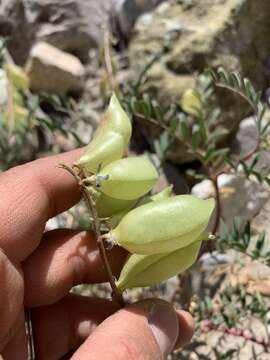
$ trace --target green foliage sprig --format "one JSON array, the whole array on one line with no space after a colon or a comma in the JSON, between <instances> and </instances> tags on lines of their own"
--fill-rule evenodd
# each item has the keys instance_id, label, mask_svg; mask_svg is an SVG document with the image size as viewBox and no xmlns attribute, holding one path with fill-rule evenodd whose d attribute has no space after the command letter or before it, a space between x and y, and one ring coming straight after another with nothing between
<instances>
[{"instance_id":1,"label":"green foliage sprig","mask_svg":"<svg viewBox=\"0 0 270 360\"><path fill-rule=\"evenodd\" d=\"M222 220L220 224L219 235L217 241L217 245L219 249L223 251L230 249L234 249L247 255L254 260L258 260L266 265L270 266L270 251L265 252L264 247L266 243L266 236L265 232L260 233L256 239L252 235L251 224L252 223L248 222L243 226L238 218L234 218L232 229L230 229Z\"/></svg>"},{"instance_id":2,"label":"green foliage sprig","mask_svg":"<svg viewBox=\"0 0 270 360\"><path fill-rule=\"evenodd\" d=\"M258 294L250 294L247 298L247 294L244 288L239 286L234 287L228 286L223 289L218 296L217 299L214 300L207 295L204 300L196 301L196 307L194 307L194 312L200 322L202 321L211 319L211 323L216 326L225 324L227 326L231 328L237 326L238 322L244 320L249 316L252 315L264 322L266 321L266 316L268 312L268 306L266 301Z\"/></svg>"},{"instance_id":3,"label":"green foliage sprig","mask_svg":"<svg viewBox=\"0 0 270 360\"><path fill-rule=\"evenodd\" d=\"M270 123L269 121L265 123L263 122L266 109L266 105L262 103L261 98L261 92L257 92L253 86L248 78L241 78L237 72L227 72L224 68L220 67L215 71L210 68L207 72L216 86L224 88L236 93L245 99L249 104L253 110L256 117L256 122L261 140L265 140L265 136L268 129L269 129Z\"/></svg>"},{"instance_id":4,"label":"green foliage sprig","mask_svg":"<svg viewBox=\"0 0 270 360\"><path fill-rule=\"evenodd\" d=\"M240 328L246 325L243 323L247 318L254 317L258 319L263 325L267 326L268 323L266 319L269 310L267 303L260 294L247 294L244 288L238 285L237 287L228 286L224 288L214 300L208 296L203 300L197 301L195 306L193 303L193 310L194 314L198 320L199 328L203 331L208 331L215 330L232 336L239 337L262 346L269 352L270 345L269 341L257 337L256 334L248 334L246 329Z\"/></svg>"}]
</instances>

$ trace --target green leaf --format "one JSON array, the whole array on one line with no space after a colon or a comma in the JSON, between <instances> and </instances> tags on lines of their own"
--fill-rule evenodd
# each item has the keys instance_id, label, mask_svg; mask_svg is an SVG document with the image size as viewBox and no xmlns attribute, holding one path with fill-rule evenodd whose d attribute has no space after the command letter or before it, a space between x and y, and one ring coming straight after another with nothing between
<instances>
[{"instance_id":1,"label":"green leaf","mask_svg":"<svg viewBox=\"0 0 270 360\"><path fill-rule=\"evenodd\" d=\"M176 116L174 117L170 120L170 125L169 123L171 133L174 133L176 130L179 124L178 117Z\"/></svg>"},{"instance_id":2,"label":"green leaf","mask_svg":"<svg viewBox=\"0 0 270 360\"><path fill-rule=\"evenodd\" d=\"M259 160L259 154L256 154L253 159L250 165L250 169L253 170L253 169L257 164Z\"/></svg>"},{"instance_id":3,"label":"green leaf","mask_svg":"<svg viewBox=\"0 0 270 360\"><path fill-rule=\"evenodd\" d=\"M140 105L143 112L143 113L147 119L151 118L151 107L149 103L149 102L142 100L141 102L140 100Z\"/></svg>"},{"instance_id":4,"label":"green leaf","mask_svg":"<svg viewBox=\"0 0 270 360\"><path fill-rule=\"evenodd\" d=\"M153 101L152 104L152 109L154 116L158 121L158 122L163 123L164 121L164 114L161 108L157 102L155 101Z\"/></svg>"},{"instance_id":5,"label":"green leaf","mask_svg":"<svg viewBox=\"0 0 270 360\"><path fill-rule=\"evenodd\" d=\"M141 109L141 108L136 98L134 97L132 97L130 101L130 103L131 109L133 113L140 113Z\"/></svg>"},{"instance_id":6,"label":"green leaf","mask_svg":"<svg viewBox=\"0 0 270 360\"><path fill-rule=\"evenodd\" d=\"M244 85L246 92L251 100L254 101L252 100L256 101L257 97L257 96L256 92L249 79L245 78L244 77L243 83L244 81Z\"/></svg>"},{"instance_id":7,"label":"green leaf","mask_svg":"<svg viewBox=\"0 0 270 360\"><path fill-rule=\"evenodd\" d=\"M205 161L206 159L207 163L214 162L223 158L229 153L230 149L228 148L223 148L221 149L216 150L214 149L210 149L206 156Z\"/></svg>"},{"instance_id":8,"label":"green leaf","mask_svg":"<svg viewBox=\"0 0 270 360\"><path fill-rule=\"evenodd\" d=\"M212 144L211 143L215 144L225 137L228 134L228 130L224 128L220 128L211 133L208 138L208 144Z\"/></svg>"},{"instance_id":9,"label":"green leaf","mask_svg":"<svg viewBox=\"0 0 270 360\"><path fill-rule=\"evenodd\" d=\"M180 121L180 135L183 140L184 141L188 141L189 135L189 129L185 119L181 118Z\"/></svg>"},{"instance_id":10,"label":"green leaf","mask_svg":"<svg viewBox=\"0 0 270 360\"><path fill-rule=\"evenodd\" d=\"M230 74L233 85L237 88L241 89L242 87L242 81L238 73L234 72L233 72Z\"/></svg>"},{"instance_id":11,"label":"green leaf","mask_svg":"<svg viewBox=\"0 0 270 360\"><path fill-rule=\"evenodd\" d=\"M263 249L265 242L266 233L264 232L260 234L258 239L256 243L256 248L259 252L260 251Z\"/></svg>"},{"instance_id":12,"label":"green leaf","mask_svg":"<svg viewBox=\"0 0 270 360\"><path fill-rule=\"evenodd\" d=\"M221 110L218 108L214 108L209 114L207 118L207 122L209 126L212 126L217 125L217 121L219 117L221 114Z\"/></svg>"},{"instance_id":13,"label":"green leaf","mask_svg":"<svg viewBox=\"0 0 270 360\"><path fill-rule=\"evenodd\" d=\"M187 175L190 176L196 180L200 181L208 179L207 175L205 174L201 174L197 172L193 169L188 169L186 172Z\"/></svg>"},{"instance_id":14,"label":"green leaf","mask_svg":"<svg viewBox=\"0 0 270 360\"><path fill-rule=\"evenodd\" d=\"M200 146L201 138L202 138L201 136L201 132L198 126L194 125L192 131L191 144L194 150L195 150Z\"/></svg>"},{"instance_id":15,"label":"green leaf","mask_svg":"<svg viewBox=\"0 0 270 360\"><path fill-rule=\"evenodd\" d=\"M217 71L218 75L219 75L219 79L221 79L225 84L229 84L230 83L229 78L229 76L227 72L221 67L219 67Z\"/></svg>"},{"instance_id":16,"label":"green leaf","mask_svg":"<svg viewBox=\"0 0 270 360\"><path fill-rule=\"evenodd\" d=\"M247 222L244 228L243 235L243 241L246 248L249 246L251 238L251 229L250 222Z\"/></svg>"}]
</instances>

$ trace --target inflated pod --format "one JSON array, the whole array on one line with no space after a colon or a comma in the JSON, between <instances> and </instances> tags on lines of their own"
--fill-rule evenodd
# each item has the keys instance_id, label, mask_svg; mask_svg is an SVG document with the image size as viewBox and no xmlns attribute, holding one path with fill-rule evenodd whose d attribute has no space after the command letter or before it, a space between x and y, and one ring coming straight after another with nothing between
<instances>
[{"instance_id":1,"label":"inflated pod","mask_svg":"<svg viewBox=\"0 0 270 360\"><path fill-rule=\"evenodd\" d=\"M153 164L145 157L129 157L111 163L102 169L100 173L101 177L107 178L107 180L103 182L100 188L100 191L111 197L126 200L131 200L139 198L151 190L157 181L158 177L158 174Z\"/></svg>"},{"instance_id":2,"label":"inflated pod","mask_svg":"<svg viewBox=\"0 0 270 360\"><path fill-rule=\"evenodd\" d=\"M111 217L119 213L124 211L128 211L136 202L136 200L124 200L112 198L102 193L100 193L100 195L97 200L96 203L96 208L98 215L100 218L104 218Z\"/></svg>"},{"instance_id":3,"label":"inflated pod","mask_svg":"<svg viewBox=\"0 0 270 360\"><path fill-rule=\"evenodd\" d=\"M8 63L3 66L7 74L9 80L16 89L22 91L26 91L28 90L30 85L29 82L29 78L24 70L20 67L14 64Z\"/></svg>"},{"instance_id":4,"label":"inflated pod","mask_svg":"<svg viewBox=\"0 0 270 360\"><path fill-rule=\"evenodd\" d=\"M107 128L110 130L120 134L123 138L124 142L124 144L126 147L129 143L131 136L132 132L132 128L130 120L126 113L122 107L115 94L113 94L111 98L109 106L106 115L105 123L107 123L103 126Z\"/></svg>"},{"instance_id":5,"label":"inflated pod","mask_svg":"<svg viewBox=\"0 0 270 360\"><path fill-rule=\"evenodd\" d=\"M78 165L86 170L91 173L96 173L100 165L103 167L119 159L123 156L124 150L124 144L122 136L114 132L110 131L106 131L105 133L101 133L98 137L94 138L92 142L88 145L86 153L81 157L77 164Z\"/></svg>"},{"instance_id":6,"label":"inflated pod","mask_svg":"<svg viewBox=\"0 0 270 360\"><path fill-rule=\"evenodd\" d=\"M112 229L116 227L120 222L125 215L129 212L131 208L143 205L150 202L154 201L158 201L171 197L173 192L173 186L171 185L166 188L160 192L152 196L147 196L140 201L135 200L134 202L133 200L131 206L127 207L123 210L113 215L108 221L108 223ZM124 201L122 200L117 200L120 201Z\"/></svg>"},{"instance_id":7,"label":"inflated pod","mask_svg":"<svg viewBox=\"0 0 270 360\"><path fill-rule=\"evenodd\" d=\"M122 291L129 288L148 286L156 285L184 271L192 265L196 261L201 245L201 240L198 240L186 247L167 253L148 255L133 254L129 256L122 270L117 283L118 288Z\"/></svg>"},{"instance_id":8,"label":"inflated pod","mask_svg":"<svg viewBox=\"0 0 270 360\"><path fill-rule=\"evenodd\" d=\"M193 89L187 89L184 93L181 100L181 104L180 104L183 110L187 113L193 115L197 115L200 110L202 106L199 93L195 90Z\"/></svg>"},{"instance_id":9,"label":"inflated pod","mask_svg":"<svg viewBox=\"0 0 270 360\"><path fill-rule=\"evenodd\" d=\"M127 146L130 140L132 130L131 123L127 115L122 108L116 96L112 95L108 109L104 116L104 117L94 135L93 139L87 147L83 156L78 160L77 165L92 173L96 173L99 165L104 166L111 162L119 159L123 156L125 147Z\"/></svg>"},{"instance_id":10,"label":"inflated pod","mask_svg":"<svg viewBox=\"0 0 270 360\"><path fill-rule=\"evenodd\" d=\"M116 228L110 232L110 238L113 243L123 247L131 253L144 254L156 254L164 252L170 252L187 246L194 242L206 229L215 204L214 199L203 200L191 195L180 195L174 197L140 206L130 211L121 221Z\"/></svg>"}]
</instances>

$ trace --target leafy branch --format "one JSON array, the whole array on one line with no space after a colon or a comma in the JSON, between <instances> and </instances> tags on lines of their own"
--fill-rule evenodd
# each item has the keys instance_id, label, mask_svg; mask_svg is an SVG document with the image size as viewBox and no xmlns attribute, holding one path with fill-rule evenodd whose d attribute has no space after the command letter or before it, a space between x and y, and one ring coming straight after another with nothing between
<instances>
[{"instance_id":1,"label":"leafy branch","mask_svg":"<svg viewBox=\"0 0 270 360\"><path fill-rule=\"evenodd\" d=\"M266 242L266 236L265 231L259 234L256 239L252 236L251 223L247 222L243 227L240 221L238 218L234 219L232 229L229 229L227 225L222 221L220 225L219 236L217 240L217 245L219 249L223 251L227 249L234 249L245 254L254 260L258 260L266 265L270 266L270 251L266 252L264 250L264 246Z\"/></svg>"},{"instance_id":2,"label":"leafy branch","mask_svg":"<svg viewBox=\"0 0 270 360\"><path fill-rule=\"evenodd\" d=\"M220 194L218 184L218 176L222 173L229 173L244 174L246 178L270 185L270 170L267 166L257 170L260 150L269 147L267 132L270 126L270 121L266 121L264 117L266 108L261 99L261 92L257 92L247 78L242 79L236 72L228 72L221 67L216 70L208 70L197 78L196 88L187 90L184 94L180 103L171 105L167 109L147 94L140 95L140 87L147 72L155 62L155 58L144 67L137 80L126 95L123 102L135 120L142 120L159 128L161 132L158 138L154 142L153 148L162 162L166 159L172 144L178 142L192 158L201 161L201 172L191 169L187 171L188 175L192 176L197 180L210 179L214 187L216 202L216 216L211 233L215 234L219 231L222 212ZM237 94L247 101L254 112L258 131L258 141L255 147L248 154L244 154L240 159L231 159L230 149L226 147L220 147L221 140L228 134L228 130L220 124L219 120L221 113L221 109L211 101L216 87L222 87ZM248 232L250 224L244 227L243 234L239 228L237 233L235 222L234 231L231 235L228 230L225 235L223 225L219 246L225 246L235 248L244 252L248 251L246 240L250 241L251 236ZM256 243L256 249L249 255L256 259L260 258L268 263L268 255L262 255L260 245L265 236L263 233ZM208 242L204 251L210 251L215 246L213 242ZM240 234L237 238L235 233Z\"/></svg>"},{"instance_id":3,"label":"leafy branch","mask_svg":"<svg viewBox=\"0 0 270 360\"><path fill-rule=\"evenodd\" d=\"M242 330L239 326L240 323L249 317L253 316L260 320L264 325L266 321L266 316L269 310L266 301L258 294L253 294L247 295L245 289L239 286L234 287L228 286L219 293L215 299L206 296L204 300L196 301L193 304L193 312L198 321L199 327L203 332L207 332L213 330L217 331L237 337L241 337L248 341L250 341L262 346L266 349L270 350L270 344L268 340L259 339L253 334Z\"/></svg>"},{"instance_id":4,"label":"leafy branch","mask_svg":"<svg viewBox=\"0 0 270 360\"><path fill-rule=\"evenodd\" d=\"M261 98L261 92L257 92L253 86L248 78L241 78L237 72L227 72L224 68L220 67L215 71L211 69L207 70L207 72L216 86L224 88L236 93L245 99L249 104L255 113L258 126L258 129L263 132L259 134L264 134L270 125L268 122L262 129L262 123L264 115L266 110L266 106L262 103Z\"/></svg>"}]
</instances>

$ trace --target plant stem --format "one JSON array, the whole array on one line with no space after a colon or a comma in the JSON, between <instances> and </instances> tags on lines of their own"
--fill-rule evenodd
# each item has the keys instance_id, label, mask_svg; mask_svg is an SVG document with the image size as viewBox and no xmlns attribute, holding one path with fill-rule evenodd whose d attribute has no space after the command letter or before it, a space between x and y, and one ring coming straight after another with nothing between
<instances>
[{"instance_id":1,"label":"plant stem","mask_svg":"<svg viewBox=\"0 0 270 360\"><path fill-rule=\"evenodd\" d=\"M224 84L219 82L215 82L215 85L220 88L225 88L223 89L229 90L237 94L247 101L252 109L257 113L257 109L256 106L254 106L253 102L249 99L241 89L237 89L231 86L227 85Z\"/></svg>"},{"instance_id":2,"label":"plant stem","mask_svg":"<svg viewBox=\"0 0 270 360\"><path fill-rule=\"evenodd\" d=\"M259 140L255 148L248 153L244 156L243 157L243 158L239 160L242 162L244 162L250 159L253 155L259 151L260 147L260 142Z\"/></svg>"},{"instance_id":3,"label":"plant stem","mask_svg":"<svg viewBox=\"0 0 270 360\"><path fill-rule=\"evenodd\" d=\"M122 295L122 294L117 287L115 283L115 279L110 266L107 256L106 250L104 246L104 243L101 236L100 229L100 223L95 206L94 205L93 200L88 191L83 186L83 195L88 208L92 214L94 231L100 254L105 270L107 274L110 285L112 289L112 296L119 304L122 308L125 304Z\"/></svg>"},{"instance_id":4,"label":"plant stem","mask_svg":"<svg viewBox=\"0 0 270 360\"><path fill-rule=\"evenodd\" d=\"M216 207L216 212L215 221L213 226L212 233L214 235L216 235L217 232L219 227L221 215L221 204L220 193L218 185L218 179L215 175L215 177L210 179L213 185L215 191Z\"/></svg>"},{"instance_id":5,"label":"plant stem","mask_svg":"<svg viewBox=\"0 0 270 360\"><path fill-rule=\"evenodd\" d=\"M115 279L113 275L104 245L103 241L101 237L100 226L100 222L95 206L93 199L87 188L84 184L83 181L86 177L83 171L78 167L79 174L74 170L78 166L73 166L73 168L63 164L60 164L61 168L67 170L76 180L81 188L84 199L88 209L91 214L93 222L93 229L101 258L106 272L108 277L108 280L112 289L112 297L122 308L125 304L122 295L122 294L117 287L115 283Z\"/></svg>"},{"instance_id":6,"label":"plant stem","mask_svg":"<svg viewBox=\"0 0 270 360\"><path fill-rule=\"evenodd\" d=\"M117 84L116 80L115 80L113 68L111 54L111 37L110 33L106 28L104 36L104 53L105 67L107 75L111 88L112 92L116 92L118 87Z\"/></svg>"},{"instance_id":7,"label":"plant stem","mask_svg":"<svg viewBox=\"0 0 270 360\"><path fill-rule=\"evenodd\" d=\"M262 346L266 349L270 349L270 345L269 341L265 340L260 340L258 339L254 336L250 334L245 333L244 331L240 329L223 327L214 325L210 321L206 321L202 326L202 331L206 332L211 330L221 332L225 334L232 335L232 336L241 337L247 341L250 341L257 344Z\"/></svg>"},{"instance_id":8,"label":"plant stem","mask_svg":"<svg viewBox=\"0 0 270 360\"><path fill-rule=\"evenodd\" d=\"M171 136L178 141L184 146L188 149L187 150L194 154L198 159L199 160L203 163L205 154L204 153L199 151L200 150L194 150L189 142L184 142L181 137L174 133L170 128L170 127L163 123L160 123L153 118L151 117L145 117L143 114L139 113L135 112L137 113L134 113L134 116L140 119L148 121L148 122L153 124L168 132L170 135Z\"/></svg>"}]
</instances>

